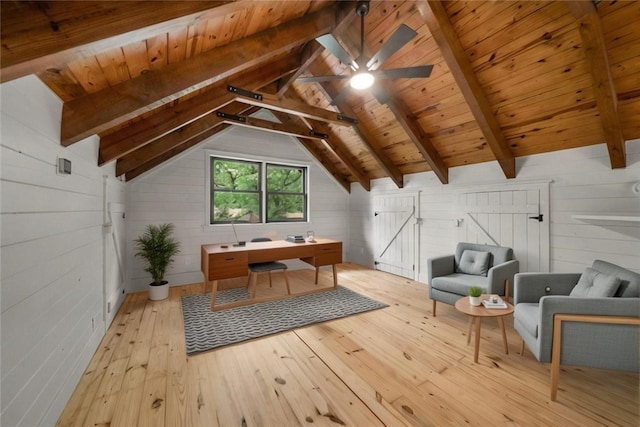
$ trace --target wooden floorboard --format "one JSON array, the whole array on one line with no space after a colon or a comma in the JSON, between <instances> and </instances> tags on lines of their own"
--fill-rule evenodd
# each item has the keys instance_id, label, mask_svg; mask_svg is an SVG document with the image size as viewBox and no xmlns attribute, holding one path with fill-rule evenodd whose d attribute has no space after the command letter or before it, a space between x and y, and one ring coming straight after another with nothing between
<instances>
[{"instance_id":1,"label":"wooden floorboard","mask_svg":"<svg viewBox=\"0 0 640 427\"><path fill-rule=\"evenodd\" d=\"M145 292L128 295L57 423L61 426L337 426L389 426L500 425L596 426L603 425L638 426L640 422L639 374L562 366L558 399L554 402L549 400L550 365L540 363L527 351L519 355L521 340L513 328L512 318L505 319L510 353L505 355L498 323L488 318L483 322L479 363L473 363L473 347L467 345L467 318L451 306L438 303L438 316L433 318L426 284L351 264L339 265L339 284L389 304L387 308L318 324L187 357L180 296L203 292L202 284L171 288L169 300L151 302ZM322 269L319 285L313 285L314 270L289 271L293 291L331 285L331 271ZM276 272L271 289L266 275L261 278L258 291L264 297L284 291L283 277ZM245 278L223 284L227 287L243 285Z\"/></svg>"}]
</instances>

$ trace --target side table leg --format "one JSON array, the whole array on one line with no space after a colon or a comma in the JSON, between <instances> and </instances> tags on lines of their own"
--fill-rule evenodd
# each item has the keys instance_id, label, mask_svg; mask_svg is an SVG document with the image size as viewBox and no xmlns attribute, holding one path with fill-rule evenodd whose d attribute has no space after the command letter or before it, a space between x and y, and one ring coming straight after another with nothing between
<instances>
[{"instance_id":1,"label":"side table leg","mask_svg":"<svg viewBox=\"0 0 640 427\"><path fill-rule=\"evenodd\" d=\"M481 319L482 318L478 317L474 319L476 323L475 339L474 358L474 362L478 364L479 348L480 343L481 325Z\"/></svg>"},{"instance_id":2,"label":"side table leg","mask_svg":"<svg viewBox=\"0 0 640 427\"><path fill-rule=\"evenodd\" d=\"M497 318L501 329L503 340L504 349L506 354L509 354L508 349L507 338L504 324L504 320L503 317L499 317Z\"/></svg>"},{"instance_id":3,"label":"side table leg","mask_svg":"<svg viewBox=\"0 0 640 427\"><path fill-rule=\"evenodd\" d=\"M474 321L474 317L470 316L468 316L468 322L467 341L467 345L471 344L470 343L472 332L472 328Z\"/></svg>"}]
</instances>

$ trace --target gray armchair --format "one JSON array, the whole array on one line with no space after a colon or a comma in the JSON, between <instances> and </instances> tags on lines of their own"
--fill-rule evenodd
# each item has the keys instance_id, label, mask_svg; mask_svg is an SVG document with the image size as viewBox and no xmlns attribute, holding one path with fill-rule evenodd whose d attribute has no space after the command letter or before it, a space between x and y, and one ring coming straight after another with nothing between
<instances>
[{"instance_id":1,"label":"gray armchair","mask_svg":"<svg viewBox=\"0 0 640 427\"><path fill-rule=\"evenodd\" d=\"M520 273L515 275L514 292L514 327L521 336L523 353L525 344L539 362L552 362L552 400L555 400L559 368L561 364L630 371L639 371L640 323L640 275L631 271L604 261L595 260L590 270L608 277L618 278L618 284L611 297L591 297L570 295L584 275L579 273Z\"/></svg>"},{"instance_id":2,"label":"gray armchair","mask_svg":"<svg viewBox=\"0 0 640 427\"><path fill-rule=\"evenodd\" d=\"M433 316L436 316L436 302L438 301L453 305L460 298L468 295L469 287L476 286L483 288L483 293L503 295L507 301L510 295L510 289L514 276L519 271L519 262L514 259L512 248L461 242L456 245L455 254L428 259L428 272L429 296L433 303Z\"/></svg>"}]
</instances>

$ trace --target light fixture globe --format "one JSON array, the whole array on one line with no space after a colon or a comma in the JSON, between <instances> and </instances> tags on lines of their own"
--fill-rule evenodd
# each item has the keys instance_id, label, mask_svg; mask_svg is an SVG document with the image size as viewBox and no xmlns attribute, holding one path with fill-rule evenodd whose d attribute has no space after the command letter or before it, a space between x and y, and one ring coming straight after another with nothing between
<instances>
[{"instance_id":1,"label":"light fixture globe","mask_svg":"<svg viewBox=\"0 0 640 427\"><path fill-rule=\"evenodd\" d=\"M357 90L362 90L371 87L374 81L374 76L367 72L360 72L353 75L350 81L350 86Z\"/></svg>"}]
</instances>

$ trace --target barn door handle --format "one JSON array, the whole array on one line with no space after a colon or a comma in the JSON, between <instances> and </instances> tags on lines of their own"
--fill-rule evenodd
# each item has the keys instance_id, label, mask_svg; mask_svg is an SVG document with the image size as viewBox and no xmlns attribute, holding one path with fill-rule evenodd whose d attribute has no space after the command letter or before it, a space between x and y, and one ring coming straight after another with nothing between
<instances>
[{"instance_id":1,"label":"barn door handle","mask_svg":"<svg viewBox=\"0 0 640 427\"><path fill-rule=\"evenodd\" d=\"M531 219L535 219L539 221L537 222L543 222L543 214L539 214L538 216L530 217L528 218Z\"/></svg>"}]
</instances>

